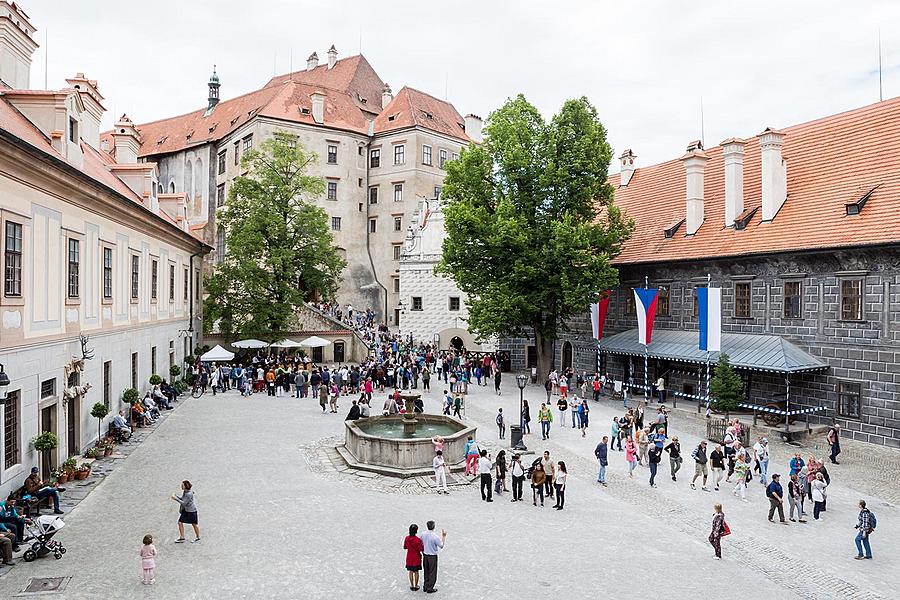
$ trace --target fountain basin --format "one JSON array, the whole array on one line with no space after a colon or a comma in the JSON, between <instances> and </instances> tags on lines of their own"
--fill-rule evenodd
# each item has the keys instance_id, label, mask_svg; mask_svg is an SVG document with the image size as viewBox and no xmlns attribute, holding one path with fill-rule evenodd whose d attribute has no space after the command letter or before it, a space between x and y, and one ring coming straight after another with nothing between
<instances>
[{"instance_id":1,"label":"fountain basin","mask_svg":"<svg viewBox=\"0 0 900 600\"><path fill-rule=\"evenodd\" d=\"M345 422L345 444L336 449L352 468L398 477L410 477L424 475L433 475L432 461L434 457L434 449L431 438L437 434L444 438L443 455L447 466L454 470L462 470L464 466L466 441L469 435L475 437L476 428L447 415L417 414L414 437L405 437L403 419L400 415L380 416Z\"/></svg>"}]
</instances>

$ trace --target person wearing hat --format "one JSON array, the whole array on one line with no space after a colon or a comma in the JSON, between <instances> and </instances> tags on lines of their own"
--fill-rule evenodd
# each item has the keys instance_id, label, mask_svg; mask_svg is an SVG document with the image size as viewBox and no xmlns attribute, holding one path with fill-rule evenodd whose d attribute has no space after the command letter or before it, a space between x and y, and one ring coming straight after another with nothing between
<instances>
[{"instance_id":1,"label":"person wearing hat","mask_svg":"<svg viewBox=\"0 0 900 600\"><path fill-rule=\"evenodd\" d=\"M783 503L783 489L780 483L780 474L773 474L772 479L766 489L766 494L770 502L770 508L768 514L768 520L772 523L775 510L779 512L780 523L787 524L784 516Z\"/></svg>"},{"instance_id":2,"label":"person wearing hat","mask_svg":"<svg viewBox=\"0 0 900 600\"><path fill-rule=\"evenodd\" d=\"M49 496L53 498L54 514L64 514L59 506L60 496L60 492L65 491L65 488L61 488L57 485L49 486L40 478L38 467L32 467L30 476L25 480L24 485L26 492L42 501Z\"/></svg>"}]
</instances>

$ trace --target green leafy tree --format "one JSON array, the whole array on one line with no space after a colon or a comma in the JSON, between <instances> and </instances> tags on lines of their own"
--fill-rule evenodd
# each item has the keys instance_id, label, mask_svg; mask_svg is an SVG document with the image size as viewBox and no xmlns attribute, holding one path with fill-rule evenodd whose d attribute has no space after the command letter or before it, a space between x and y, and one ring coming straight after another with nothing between
<instances>
[{"instance_id":1,"label":"green leafy tree","mask_svg":"<svg viewBox=\"0 0 900 600\"><path fill-rule=\"evenodd\" d=\"M322 195L325 185L323 178L307 174L309 168L318 160L316 154L303 148L292 135L277 133L255 150L247 153L241 161L248 174L234 179L226 205L217 216L219 225L225 229L226 251L223 261L207 279L206 288L209 294L204 306L207 328L216 322L224 335L253 335L272 339L291 327L303 302L316 295L324 299L332 299L338 288L340 274L346 263L337 253L326 212L308 201Z\"/></svg>"},{"instance_id":2,"label":"green leafy tree","mask_svg":"<svg viewBox=\"0 0 900 600\"><path fill-rule=\"evenodd\" d=\"M102 434L101 430L102 422L103 418L105 418L109 412L109 408L105 404L101 402L96 402L93 406L91 410L91 414L94 418L98 419L98 445L102 438Z\"/></svg>"},{"instance_id":3,"label":"green leafy tree","mask_svg":"<svg viewBox=\"0 0 900 600\"><path fill-rule=\"evenodd\" d=\"M727 413L736 409L739 402L743 401L743 382L729 362L729 356L725 353L720 353L713 376L710 381L710 394L714 400L714 405L717 410Z\"/></svg>"},{"instance_id":4,"label":"green leafy tree","mask_svg":"<svg viewBox=\"0 0 900 600\"><path fill-rule=\"evenodd\" d=\"M546 374L550 369L552 344L572 316L584 313L600 292L618 284L618 272L610 263L630 234L634 225L612 204L613 190L607 181L612 151L595 108L584 98L569 100L549 122L521 94L492 113L486 122L484 143L464 149L458 160L450 161L442 190L446 226L442 259L436 270L449 275L468 296L470 329L481 337L534 335L539 373Z\"/></svg>"}]
</instances>

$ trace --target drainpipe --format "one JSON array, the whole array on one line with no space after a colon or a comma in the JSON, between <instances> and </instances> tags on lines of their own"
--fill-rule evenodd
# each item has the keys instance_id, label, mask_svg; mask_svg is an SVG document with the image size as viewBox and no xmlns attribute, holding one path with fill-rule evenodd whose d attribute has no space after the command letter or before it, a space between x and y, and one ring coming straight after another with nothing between
<instances>
[{"instance_id":1,"label":"drainpipe","mask_svg":"<svg viewBox=\"0 0 900 600\"><path fill-rule=\"evenodd\" d=\"M366 208L366 221L365 225L366 237L366 249L374 279L377 284L383 291L383 317L385 324L388 319L388 291L378 278L373 259L371 249L371 234L368 224L371 207L369 200L369 192L368 192L370 173L370 144L373 137L373 122L370 122L369 131L369 140L366 146L365 158L366 172L366 183L364 193L364 201Z\"/></svg>"}]
</instances>

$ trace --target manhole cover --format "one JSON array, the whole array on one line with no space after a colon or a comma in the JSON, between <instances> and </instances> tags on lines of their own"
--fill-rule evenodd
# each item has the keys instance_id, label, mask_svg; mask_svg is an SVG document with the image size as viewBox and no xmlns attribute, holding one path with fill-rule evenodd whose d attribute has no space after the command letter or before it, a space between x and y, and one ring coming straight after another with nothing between
<instances>
[{"instance_id":1,"label":"manhole cover","mask_svg":"<svg viewBox=\"0 0 900 600\"><path fill-rule=\"evenodd\" d=\"M55 593L63 591L68 583L69 577L51 577L49 578L32 578L26 588L23 590L22 595L29 594L36 594Z\"/></svg>"}]
</instances>

